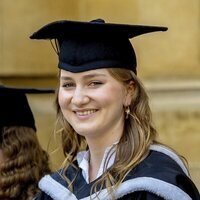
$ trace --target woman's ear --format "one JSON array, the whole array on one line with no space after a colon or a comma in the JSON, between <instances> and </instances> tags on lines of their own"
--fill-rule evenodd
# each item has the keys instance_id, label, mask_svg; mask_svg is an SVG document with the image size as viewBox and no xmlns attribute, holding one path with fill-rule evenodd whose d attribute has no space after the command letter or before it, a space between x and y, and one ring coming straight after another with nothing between
<instances>
[{"instance_id":1,"label":"woman's ear","mask_svg":"<svg viewBox=\"0 0 200 200\"><path fill-rule=\"evenodd\" d=\"M124 105L125 107L130 106L134 92L135 88L135 82L131 80L127 85L126 88L126 93Z\"/></svg>"}]
</instances>

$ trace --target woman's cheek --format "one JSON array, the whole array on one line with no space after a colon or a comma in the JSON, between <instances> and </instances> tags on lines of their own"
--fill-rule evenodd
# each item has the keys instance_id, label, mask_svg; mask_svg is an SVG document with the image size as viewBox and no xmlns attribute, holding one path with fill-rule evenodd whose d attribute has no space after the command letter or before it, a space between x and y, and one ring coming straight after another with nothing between
<instances>
[{"instance_id":1,"label":"woman's cheek","mask_svg":"<svg viewBox=\"0 0 200 200\"><path fill-rule=\"evenodd\" d=\"M58 102L61 108L62 104L62 100L63 101L60 89L58 95Z\"/></svg>"},{"instance_id":2,"label":"woman's cheek","mask_svg":"<svg viewBox=\"0 0 200 200\"><path fill-rule=\"evenodd\" d=\"M58 100L60 107L66 107L64 106L68 105L69 101L69 95L66 94L61 91L60 91L58 96Z\"/></svg>"}]
</instances>

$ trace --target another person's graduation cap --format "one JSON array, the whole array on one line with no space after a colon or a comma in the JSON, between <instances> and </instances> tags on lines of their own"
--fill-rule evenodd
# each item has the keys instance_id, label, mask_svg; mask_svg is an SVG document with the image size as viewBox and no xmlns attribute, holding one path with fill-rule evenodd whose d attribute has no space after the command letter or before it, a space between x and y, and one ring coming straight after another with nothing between
<instances>
[{"instance_id":1,"label":"another person's graduation cap","mask_svg":"<svg viewBox=\"0 0 200 200\"><path fill-rule=\"evenodd\" d=\"M165 27L155 26L133 25L122 24L106 23L102 19L98 19L90 22L70 21L65 20L57 21L48 24L44 26L36 32L29 37L32 39L55 39L56 41L57 52L59 56L59 61L58 68L66 70L72 72L80 72L94 69L105 68L123 68L131 70L136 74L136 56L133 48L131 43L129 39L143 34L152 32L161 31L165 31L168 29Z\"/></svg>"},{"instance_id":2,"label":"another person's graduation cap","mask_svg":"<svg viewBox=\"0 0 200 200\"><path fill-rule=\"evenodd\" d=\"M26 88L18 88L8 87L1 85L0 86L0 129L6 126L23 126L32 128L36 130L35 122L33 114L30 107L27 99L26 94L35 94L48 93L52 93L55 91L52 89L46 89Z\"/></svg>"}]
</instances>

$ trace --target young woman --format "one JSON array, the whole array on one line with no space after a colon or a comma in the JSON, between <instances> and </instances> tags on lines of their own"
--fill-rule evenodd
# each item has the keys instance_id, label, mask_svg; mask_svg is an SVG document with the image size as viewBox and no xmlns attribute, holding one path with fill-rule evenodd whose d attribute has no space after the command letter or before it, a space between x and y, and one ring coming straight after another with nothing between
<instances>
[{"instance_id":1,"label":"young woman","mask_svg":"<svg viewBox=\"0 0 200 200\"><path fill-rule=\"evenodd\" d=\"M36 128L33 114L29 105L25 93L42 93L53 92L50 90L24 89L10 88L4 86L0 86L0 199L31 200L38 191L38 180L46 174L50 173L49 162L49 158L47 152L43 150L39 143L36 133Z\"/></svg>"},{"instance_id":2,"label":"young woman","mask_svg":"<svg viewBox=\"0 0 200 200\"><path fill-rule=\"evenodd\" d=\"M57 172L42 178L38 186L42 191L35 199L73 200L80 199L84 200L95 199L129 199L150 200L154 199L179 200L186 200L199 199L199 193L189 175L188 170L181 158L173 151L156 141L157 133L152 123L147 94L137 76L135 52L128 39L145 33L157 31L167 31L165 27L112 24L106 23L101 19L88 22L58 21L46 25L32 35L30 39L55 39L56 48L59 58L59 84L56 101L58 121L61 126L58 131L62 133L63 151L66 157L64 168Z\"/></svg>"}]
</instances>

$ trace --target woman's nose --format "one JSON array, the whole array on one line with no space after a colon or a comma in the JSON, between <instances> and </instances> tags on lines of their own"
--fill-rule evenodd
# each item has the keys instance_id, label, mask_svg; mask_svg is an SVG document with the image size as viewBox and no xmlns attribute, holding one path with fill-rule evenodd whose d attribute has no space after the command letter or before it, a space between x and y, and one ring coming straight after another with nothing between
<instances>
[{"instance_id":1,"label":"woman's nose","mask_svg":"<svg viewBox=\"0 0 200 200\"><path fill-rule=\"evenodd\" d=\"M71 103L77 106L80 106L88 103L89 101L89 96L88 98L87 94L84 89L80 88L76 88L73 94L71 102L73 102Z\"/></svg>"}]
</instances>

